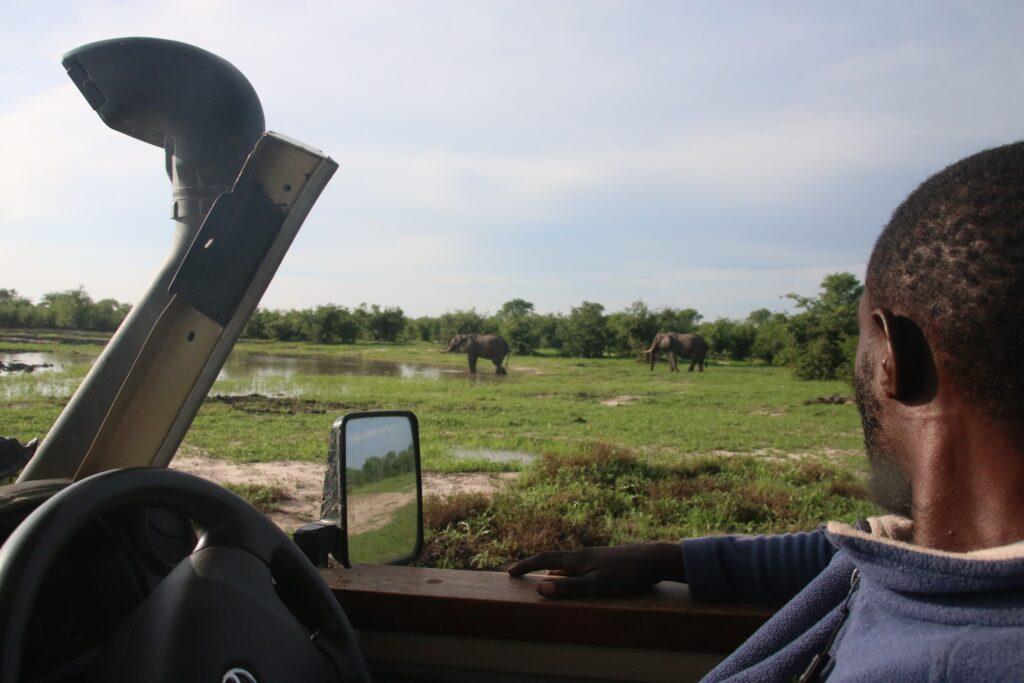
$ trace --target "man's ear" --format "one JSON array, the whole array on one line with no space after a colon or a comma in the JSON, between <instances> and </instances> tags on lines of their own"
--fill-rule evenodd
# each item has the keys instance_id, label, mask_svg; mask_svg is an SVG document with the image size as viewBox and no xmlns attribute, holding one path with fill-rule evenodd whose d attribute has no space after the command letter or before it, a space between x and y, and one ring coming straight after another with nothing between
<instances>
[{"instance_id":1,"label":"man's ear","mask_svg":"<svg viewBox=\"0 0 1024 683\"><path fill-rule=\"evenodd\" d=\"M919 405L928 402L934 397L937 385L937 374L931 347L921 327L908 317L896 315L888 308L880 307L872 310L871 317L883 339L885 355L882 361L879 376L882 392L889 398L905 403Z\"/></svg>"},{"instance_id":2,"label":"man's ear","mask_svg":"<svg viewBox=\"0 0 1024 683\"><path fill-rule=\"evenodd\" d=\"M897 400L901 397L900 374L893 336L896 328L895 317L890 309L883 307L879 307L871 310L871 318L881 336L884 349L884 355L878 375L883 394L888 398Z\"/></svg>"}]
</instances>

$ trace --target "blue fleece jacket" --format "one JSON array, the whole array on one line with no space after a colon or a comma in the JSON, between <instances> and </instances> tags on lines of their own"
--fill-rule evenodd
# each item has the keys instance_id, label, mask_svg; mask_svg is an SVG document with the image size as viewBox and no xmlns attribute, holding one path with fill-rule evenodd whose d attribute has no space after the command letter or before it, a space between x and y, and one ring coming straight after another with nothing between
<instances>
[{"instance_id":1,"label":"blue fleece jacket","mask_svg":"<svg viewBox=\"0 0 1024 683\"><path fill-rule=\"evenodd\" d=\"M736 601L783 604L779 611L743 645L708 674L705 681L789 681L800 674L827 643L834 630L839 627L823 677L831 681L927 681L1024 680L1024 543L962 554L933 551L899 540L911 537L909 521L891 517L872 520L870 534L836 522L814 532L764 537L711 537L684 541L682 548L690 595L701 601ZM860 576L849 604L849 616L843 621L841 607L849 594L854 567Z\"/></svg>"}]
</instances>

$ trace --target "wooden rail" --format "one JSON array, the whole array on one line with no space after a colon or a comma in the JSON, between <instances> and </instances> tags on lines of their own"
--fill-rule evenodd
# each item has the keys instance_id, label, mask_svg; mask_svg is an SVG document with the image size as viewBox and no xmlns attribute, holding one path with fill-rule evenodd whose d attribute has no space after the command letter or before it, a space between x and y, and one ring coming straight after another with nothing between
<instances>
[{"instance_id":1,"label":"wooden rail","mask_svg":"<svg viewBox=\"0 0 1024 683\"><path fill-rule=\"evenodd\" d=\"M341 568L323 570L323 574L355 628L487 639L527 641L702 653L728 653L740 646L774 611L764 606L699 604L692 601L684 584L661 583L645 595L630 598L550 600L537 595L535 587L540 575L515 579L501 572L466 571L375 565L358 565L349 570Z\"/></svg>"}]
</instances>

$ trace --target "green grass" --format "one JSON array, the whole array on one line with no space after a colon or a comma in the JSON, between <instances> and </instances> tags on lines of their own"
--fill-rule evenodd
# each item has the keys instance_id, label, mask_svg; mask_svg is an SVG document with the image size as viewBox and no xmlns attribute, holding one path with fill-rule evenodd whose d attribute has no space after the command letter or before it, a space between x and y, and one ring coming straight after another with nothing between
<instances>
[{"instance_id":1,"label":"green grass","mask_svg":"<svg viewBox=\"0 0 1024 683\"><path fill-rule=\"evenodd\" d=\"M386 525L377 529L349 537L349 555L351 563L389 563L403 558L411 554L415 548L417 507L415 500L395 510L392 520Z\"/></svg>"},{"instance_id":2,"label":"green grass","mask_svg":"<svg viewBox=\"0 0 1024 683\"><path fill-rule=\"evenodd\" d=\"M370 484L350 490L347 495L353 496L404 491L413 489L416 484L416 479L414 471L407 473L379 480Z\"/></svg>"},{"instance_id":3,"label":"green grass","mask_svg":"<svg viewBox=\"0 0 1024 683\"><path fill-rule=\"evenodd\" d=\"M851 392L842 382L805 382L794 379L788 369L745 364L711 365L705 373L669 373L663 365L653 372L629 359L585 360L542 356L514 358L509 381L436 380L370 376L298 376L293 381L302 391L302 399L256 398L243 406L210 399L200 411L186 442L212 455L240 461L260 461L287 458L318 460L324 456L328 427L335 416L354 410L411 409L420 419L424 469L431 471L457 471L518 468L517 464L456 460L450 454L453 447L482 448L568 454L598 440L639 450L648 457L670 460L683 454L772 452L821 454L830 451L859 452L863 446L858 419L853 405L804 405L804 401L823 395ZM462 368L463 357L438 354L436 347L424 344L324 346L244 343L237 352L354 354L381 360L443 363ZM620 396L638 397L632 403L611 408L601 402ZM260 438L249 438L255 422Z\"/></svg>"},{"instance_id":4,"label":"green grass","mask_svg":"<svg viewBox=\"0 0 1024 683\"><path fill-rule=\"evenodd\" d=\"M511 562L541 551L692 537L725 533L773 533L812 529L826 519L852 521L878 512L866 499L867 491L856 468L849 465L767 460L750 457L687 457L672 465L655 465L627 450L599 444L575 456L546 456L530 466L523 476L491 499L479 494L461 493L442 498L429 496L425 503L426 546L421 561L423 565L453 568L496 569L507 567Z\"/></svg>"},{"instance_id":5,"label":"green grass","mask_svg":"<svg viewBox=\"0 0 1024 683\"><path fill-rule=\"evenodd\" d=\"M331 421L347 412L372 409L409 409L419 417L423 468L428 472L524 470L519 480L492 500L473 496L431 501L427 506L428 544L425 561L436 565L491 568L540 549L727 532L772 532L810 528L827 519L852 519L874 512L863 489L866 470L859 419L854 405L804 404L815 397L853 393L845 382L797 381L788 369L745 363L710 363L705 373L669 373L664 363L653 371L630 359L563 359L551 354L512 358L508 378L401 379L397 377L299 375L273 385L291 397L246 396L208 399L199 412L184 444L209 456L244 462L292 459L323 462ZM86 370L77 366L61 373L4 376L0 386L0 433L26 439L44 435ZM303 343L242 342L234 353L344 356L465 368L465 356L441 354L435 345L416 343L323 346ZM524 451L542 456L530 465L452 457L454 448ZM398 547L390 531L361 539L371 553ZM9 343L20 350L85 351L86 345L57 346L49 340L44 344ZM218 385L214 390L248 393L245 382ZM634 399L613 408L601 402L625 395Z\"/></svg>"},{"instance_id":6,"label":"green grass","mask_svg":"<svg viewBox=\"0 0 1024 683\"><path fill-rule=\"evenodd\" d=\"M572 359L538 356L513 358L511 376L504 381L353 376L296 376L289 383L302 391L299 398L248 397L243 400L211 397L204 403L185 441L211 456L244 462L296 459L318 461L325 457L328 431L333 418L350 411L373 409L411 409L420 419L423 462L426 471L462 471L519 468L517 464L451 458L453 447L513 450L540 453L569 454L597 441L636 449L647 457L669 461L683 454L718 453L860 453L863 441L854 405L804 405L804 401L823 395L851 393L843 382L807 382L794 379L789 369L737 363L711 365L705 373L669 373L663 364L653 372L630 359ZM442 354L431 344L382 345L364 344L331 346L244 342L235 353L354 355L383 360L440 363L463 368L464 357ZM18 390L0 412L0 423L6 433L28 438L44 434L67 398L41 396ZM69 393L86 371L78 366L69 372L4 377L2 387L63 384ZM637 397L627 405L608 407L600 402L620 396Z\"/></svg>"},{"instance_id":7,"label":"green grass","mask_svg":"<svg viewBox=\"0 0 1024 683\"><path fill-rule=\"evenodd\" d=\"M279 502L289 497L287 492L283 487L257 484L248 484L224 483L223 486L245 500L251 505L262 512L268 513L277 511Z\"/></svg>"}]
</instances>

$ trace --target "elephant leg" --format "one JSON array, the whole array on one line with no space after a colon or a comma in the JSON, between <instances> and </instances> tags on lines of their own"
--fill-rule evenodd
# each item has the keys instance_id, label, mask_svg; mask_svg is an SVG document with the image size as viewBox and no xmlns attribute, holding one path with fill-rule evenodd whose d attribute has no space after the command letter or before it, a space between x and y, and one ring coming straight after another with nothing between
<instances>
[{"instance_id":1,"label":"elephant leg","mask_svg":"<svg viewBox=\"0 0 1024 683\"><path fill-rule=\"evenodd\" d=\"M651 350L648 354L650 358L650 370L653 371L657 360L657 351Z\"/></svg>"},{"instance_id":2,"label":"elephant leg","mask_svg":"<svg viewBox=\"0 0 1024 683\"><path fill-rule=\"evenodd\" d=\"M693 372L694 368L697 364L697 360L695 359L691 359L690 366L689 364L688 372Z\"/></svg>"},{"instance_id":3,"label":"elephant leg","mask_svg":"<svg viewBox=\"0 0 1024 683\"><path fill-rule=\"evenodd\" d=\"M474 375L476 372L477 356L471 352L468 356L469 372Z\"/></svg>"},{"instance_id":4,"label":"elephant leg","mask_svg":"<svg viewBox=\"0 0 1024 683\"><path fill-rule=\"evenodd\" d=\"M678 372L677 357L676 353L673 351L669 351L669 358L670 372Z\"/></svg>"},{"instance_id":5,"label":"elephant leg","mask_svg":"<svg viewBox=\"0 0 1024 683\"><path fill-rule=\"evenodd\" d=\"M492 359L496 369L494 374L502 375L508 373L502 365L502 356L497 357Z\"/></svg>"}]
</instances>

